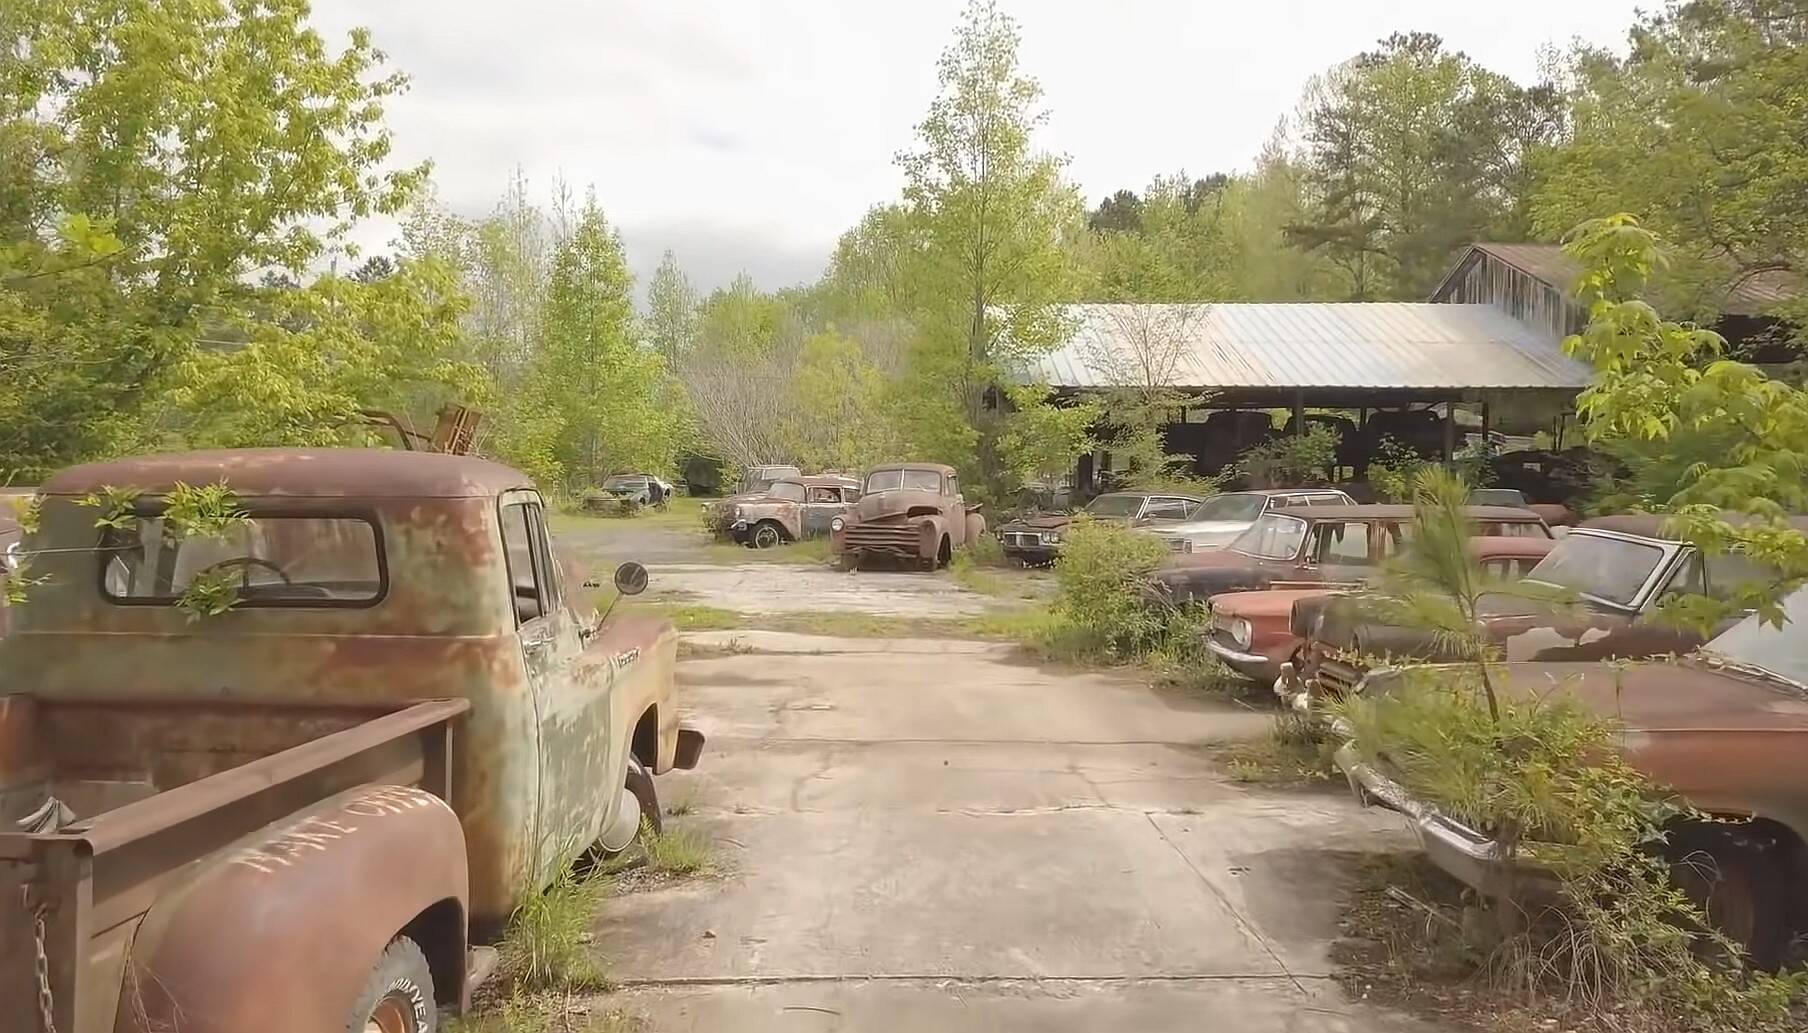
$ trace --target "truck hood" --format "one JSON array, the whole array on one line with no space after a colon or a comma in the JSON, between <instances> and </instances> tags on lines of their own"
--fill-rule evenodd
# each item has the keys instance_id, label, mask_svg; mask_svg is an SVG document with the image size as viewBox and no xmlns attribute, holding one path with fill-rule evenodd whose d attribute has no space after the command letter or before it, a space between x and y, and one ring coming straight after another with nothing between
<instances>
[{"instance_id":1,"label":"truck hood","mask_svg":"<svg viewBox=\"0 0 1808 1033\"><path fill-rule=\"evenodd\" d=\"M928 507L940 510L945 500L939 493L916 490L893 490L863 495L854 506L852 512L852 522L889 519L903 515L914 507Z\"/></svg>"}]
</instances>

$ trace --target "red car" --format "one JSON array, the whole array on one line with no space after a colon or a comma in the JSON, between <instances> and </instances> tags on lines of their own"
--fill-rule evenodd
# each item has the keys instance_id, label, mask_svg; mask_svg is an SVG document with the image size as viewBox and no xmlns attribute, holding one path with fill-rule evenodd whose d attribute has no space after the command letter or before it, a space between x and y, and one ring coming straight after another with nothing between
<instances>
[{"instance_id":1,"label":"red car","mask_svg":"<svg viewBox=\"0 0 1808 1033\"><path fill-rule=\"evenodd\" d=\"M1210 651L1231 668L1260 684L1271 685L1280 677L1282 663L1297 662L1304 640L1297 634L1292 617L1295 601L1333 594L1348 588L1316 587L1229 593L1213 596L1209 601L1213 625L1205 644ZM1545 556L1556 543L1552 538L1480 536L1469 539L1470 552L1486 570L1500 577L1519 578Z\"/></svg>"}]
</instances>

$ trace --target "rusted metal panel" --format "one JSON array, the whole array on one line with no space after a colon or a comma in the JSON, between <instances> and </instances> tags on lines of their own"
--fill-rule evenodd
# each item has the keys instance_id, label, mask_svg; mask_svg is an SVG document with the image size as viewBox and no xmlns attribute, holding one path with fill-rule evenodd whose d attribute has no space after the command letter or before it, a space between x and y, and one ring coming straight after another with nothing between
<instances>
[{"instance_id":1,"label":"rusted metal panel","mask_svg":"<svg viewBox=\"0 0 1808 1033\"><path fill-rule=\"evenodd\" d=\"M166 492L176 484L209 484L224 480L239 494L246 496L297 496L319 498L482 498L515 488L531 488L531 481L519 471L489 460L468 456L381 449L329 449L267 448L201 451L134 457L73 467L57 473L40 488L44 494L81 496L105 486L137 486L150 493Z\"/></svg>"}]
</instances>

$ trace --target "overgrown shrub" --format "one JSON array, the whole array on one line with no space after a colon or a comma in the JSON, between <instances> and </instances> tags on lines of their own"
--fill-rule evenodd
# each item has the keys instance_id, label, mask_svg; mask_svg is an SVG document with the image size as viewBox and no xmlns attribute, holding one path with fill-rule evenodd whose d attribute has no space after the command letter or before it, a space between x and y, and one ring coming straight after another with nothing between
<instances>
[{"instance_id":1,"label":"overgrown shrub","mask_svg":"<svg viewBox=\"0 0 1808 1033\"><path fill-rule=\"evenodd\" d=\"M1390 436L1383 435L1367 465L1366 477L1379 501L1393 503L1407 502L1411 500L1415 482L1420 471L1431 464L1412 449Z\"/></svg>"},{"instance_id":2,"label":"overgrown shrub","mask_svg":"<svg viewBox=\"0 0 1808 1033\"><path fill-rule=\"evenodd\" d=\"M1501 936L1487 963L1498 984L1528 999L1556 998L1568 1006L1638 1019L1630 1029L1787 1029L1792 1001L1800 1000L1804 977L1757 974L1726 962L1739 952L1670 880L1662 851L1667 827L1690 813L1623 760L1615 749L1617 728L1557 686L1533 699L1501 696L1498 717L1491 715L1473 666L1402 670L1387 692L1350 698L1333 705L1366 762L1382 768L1414 795L1503 844L1516 871L1529 864L1557 880L1553 900L1520 892L1511 881L1494 905Z\"/></svg>"},{"instance_id":3,"label":"overgrown shrub","mask_svg":"<svg viewBox=\"0 0 1808 1033\"><path fill-rule=\"evenodd\" d=\"M1335 428L1322 425L1310 425L1300 434L1286 434L1245 450L1237 463L1237 469L1253 487L1276 487L1291 486L1326 478L1332 473L1341 436Z\"/></svg>"},{"instance_id":4,"label":"overgrown shrub","mask_svg":"<svg viewBox=\"0 0 1808 1033\"><path fill-rule=\"evenodd\" d=\"M1077 659L1098 659L1112 661L1147 660L1180 663L1200 652L1201 615L1195 607L1177 608L1156 601L1148 591L1152 573L1168 553L1160 539L1110 523L1081 518L1069 525L1055 569L1057 592L1055 619L1045 632L1051 649Z\"/></svg>"}]
</instances>

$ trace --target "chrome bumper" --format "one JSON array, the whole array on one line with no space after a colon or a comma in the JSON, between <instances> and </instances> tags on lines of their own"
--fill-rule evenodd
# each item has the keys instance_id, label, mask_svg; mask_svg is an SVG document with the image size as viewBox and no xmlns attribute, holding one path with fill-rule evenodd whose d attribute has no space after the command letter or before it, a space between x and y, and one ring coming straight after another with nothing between
<instances>
[{"instance_id":1,"label":"chrome bumper","mask_svg":"<svg viewBox=\"0 0 1808 1033\"><path fill-rule=\"evenodd\" d=\"M1257 653L1242 652L1219 641L1214 637L1208 637L1205 642L1207 649L1221 659L1233 665L1266 665L1272 662L1267 656Z\"/></svg>"},{"instance_id":2,"label":"chrome bumper","mask_svg":"<svg viewBox=\"0 0 1808 1033\"><path fill-rule=\"evenodd\" d=\"M701 730L689 725L680 723L673 764L675 768L688 770L696 767L705 743L705 737Z\"/></svg>"},{"instance_id":3,"label":"chrome bumper","mask_svg":"<svg viewBox=\"0 0 1808 1033\"><path fill-rule=\"evenodd\" d=\"M1335 764L1343 771L1356 798L1364 807L1374 803L1406 816L1428 858L1436 866L1484 895L1496 896L1506 891L1510 884L1522 896L1529 890L1550 889L1554 884L1549 875L1521 864L1516 873L1510 870L1507 852L1498 842L1441 813L1435 807L1411 796L1406 789L1361 759L1351 744L1347 743L1335 753Z\"/></svg>"}]
</instances>

